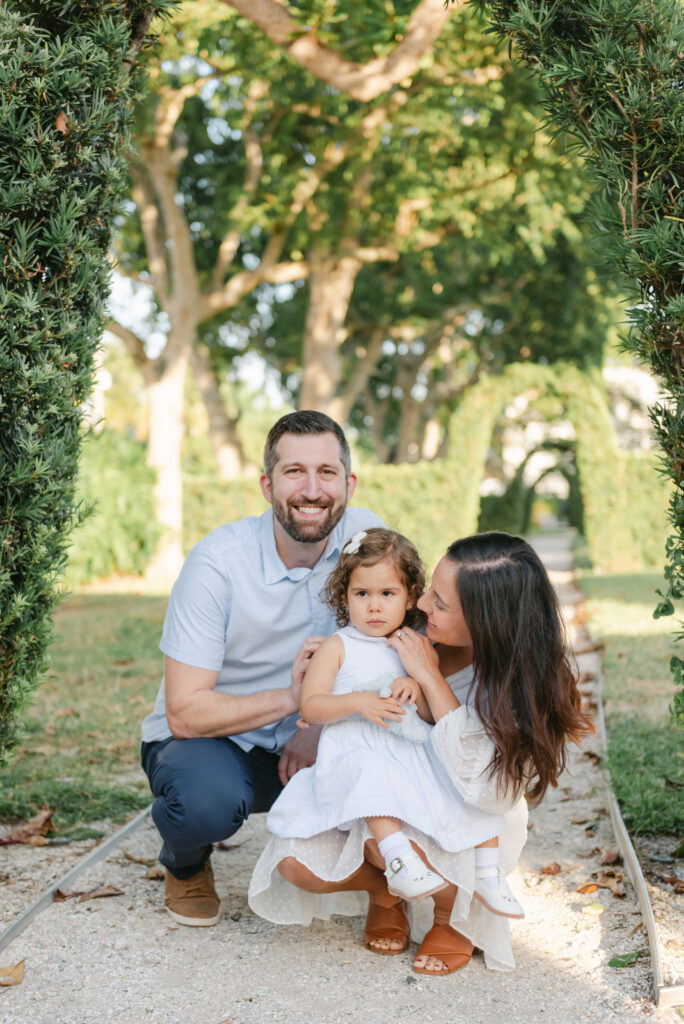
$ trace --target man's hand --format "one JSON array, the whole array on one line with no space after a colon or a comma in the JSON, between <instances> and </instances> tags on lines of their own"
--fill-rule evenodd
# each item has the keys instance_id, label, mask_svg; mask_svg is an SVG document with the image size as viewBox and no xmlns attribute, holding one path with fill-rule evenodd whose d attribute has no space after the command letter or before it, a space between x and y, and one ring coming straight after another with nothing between
<instances>
[{"instance_id":1,"label":"man's hand","mask_svg":"<svg viewBox=\"0 0 684 1024\"><path fill-rule=\"evenodd\" d=\"M299 708L301 695L301 688L303 680L313 655L327 637L321 636L308 636L297 654L293 663L291 674L291 685L290 690L293 701L298 709Z\"/></svg>"},{"instance_id":2,"label":"man's hand","mask_svg":"<svg viewBox=\"0 0 684 1024\"><path fill-rule=\"evenodd\" d=\"M320 735L322 726L316 725L310 725L306 730L297 732L289 739L285 745L278 764L278 772L281 783L285 785L300 769L309 767L315 763Z\"/></svg>"}]
</instances>

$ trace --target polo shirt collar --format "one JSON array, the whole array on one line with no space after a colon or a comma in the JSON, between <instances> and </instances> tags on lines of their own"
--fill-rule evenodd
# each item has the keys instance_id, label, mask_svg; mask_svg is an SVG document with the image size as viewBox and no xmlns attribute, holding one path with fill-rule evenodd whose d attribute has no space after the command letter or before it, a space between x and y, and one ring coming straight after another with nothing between
<instances>
[{"instance_id":1,"label":"polo shirt collar","mask_svg":"<svg viewBox=\"0 0 684 1024\"><path fill-rule=\"evenodd\" d=\"M297 581L305 578L312 570L305 567L296 567L289 569L285 566L277 551L274 532L274 518L273 509L269 507L260 518L261 544L263 563L264 580L266 584L274 584L286 579ZM328 537L328 542L324 551L315 568L323 562L336 561L345 541L344 523L346 518L346 512Z\"/></svg>"}]
</instances>

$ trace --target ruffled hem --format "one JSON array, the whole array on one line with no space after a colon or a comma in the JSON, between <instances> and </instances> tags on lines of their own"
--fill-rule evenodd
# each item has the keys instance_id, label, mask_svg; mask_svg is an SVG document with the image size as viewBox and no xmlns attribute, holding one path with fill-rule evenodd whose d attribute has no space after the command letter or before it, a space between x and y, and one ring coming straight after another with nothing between
<instances>
[{"instance_id":1,"label":"ruffled hem","mask_svg":"<svg viewBox=\"0 0 684 1024\"><path fill-rule=\"evenodd\" d=\"M249 887L249 903L254 912L275 923L309 925L314 917L327 920L334 914L355 916L367 910L367 895L363 893L312 894L299 889L284 879L277 869L278 862L291 856L325 881L337 882L349 877L363 862L364 842L372 837L364 820L352 821L349 831L334 829L305 839L271 837L255 867ZM509 920L489 912L479 900L473 900L474 880L474 851L472 847L458 852L448 852L411 825L405 825L406 834L420 847L435 870L458 888L449 923L483 951L487 968L507 972L514 969L515 963L511 946ZM411 902L408 909L412 940L420 942L432 924L433 900L427 898Z\"/></svg>"}]
</instances>

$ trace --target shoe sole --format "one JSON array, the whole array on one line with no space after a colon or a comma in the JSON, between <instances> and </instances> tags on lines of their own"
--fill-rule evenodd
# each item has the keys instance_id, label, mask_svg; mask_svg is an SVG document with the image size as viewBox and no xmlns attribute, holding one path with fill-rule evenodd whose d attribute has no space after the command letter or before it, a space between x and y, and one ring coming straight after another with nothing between
<instances>
[{"instance_id":1,"label":"shoe sole","mask_svg":"<svg viewBox=\"0 0 684 1024\"><path fill-rule=\"evenodd\" d=\"M409 896L394 889L388 885L388 892L392 895L396 896L408 902L433 895L448 887L450 883L446 881L442 881L442 883L425 892L422 892L413 896Z\"/></svg>"},{"instance_id":2,"label":"shoe sole","mask_svg":"<svg viewBox=\"0 0 684 1024\"><path fill-rule=\"evenodd\" d=\"M178 924L191 927L210 927L216 925L220 919L220 912L213 917L209 918L195 918L185 917L177 913L166 907L167 912Z\"/></svg>"},{"instance_id":3,"label":"shoe sole","mask_svg":"<svg viewBox=\"0 0 684 1024\"><path fill-rule=\"evenodd\" d=\"M497 916L512 919L524 919L525 915L524 913L518 914L505 913L495 909L486 902L479 893L474 893L474 897L478 900L492 913Z\"/></svg>"}]
</instances>

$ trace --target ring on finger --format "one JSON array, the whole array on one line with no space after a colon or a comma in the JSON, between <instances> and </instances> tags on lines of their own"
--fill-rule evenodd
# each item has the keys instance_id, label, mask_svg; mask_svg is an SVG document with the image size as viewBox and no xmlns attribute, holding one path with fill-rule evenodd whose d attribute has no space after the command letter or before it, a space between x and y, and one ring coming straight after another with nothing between
<instances>
[{"instance_id":1,"label":"ring on finger","mask_svg":"<svg viewBox=\"0 0 684 1024\"><path fill-rule=\"evenodd\" d=\"M398 631L397 636L400 640L403 640L406 634L404 632L400 631Z\"/></svg>"}]
</instances>

